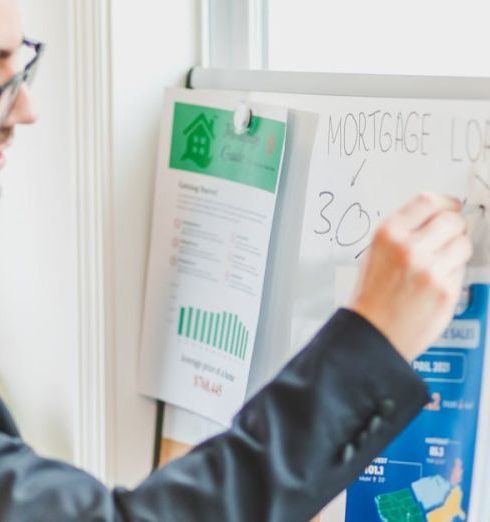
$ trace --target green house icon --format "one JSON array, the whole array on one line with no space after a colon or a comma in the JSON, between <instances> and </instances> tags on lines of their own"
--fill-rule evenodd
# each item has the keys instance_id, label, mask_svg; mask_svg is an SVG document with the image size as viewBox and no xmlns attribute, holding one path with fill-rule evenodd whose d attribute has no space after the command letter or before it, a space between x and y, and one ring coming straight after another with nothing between
<instances>
[{"instance_id":1,"label":"green house icon","mask_svg":"<svg viewBox=\"0 0 490 522\"><path fill-rule=\"evenodd\" d=\"M214 120L208 120L202 112L184 129L183 133L187 138L186 149L182 157L182 160L189 159L197 164L200 168L205 168L212 162L212 156L210 155L212 142L215 138L214 131Z\"/></svg>"}]
</instances>

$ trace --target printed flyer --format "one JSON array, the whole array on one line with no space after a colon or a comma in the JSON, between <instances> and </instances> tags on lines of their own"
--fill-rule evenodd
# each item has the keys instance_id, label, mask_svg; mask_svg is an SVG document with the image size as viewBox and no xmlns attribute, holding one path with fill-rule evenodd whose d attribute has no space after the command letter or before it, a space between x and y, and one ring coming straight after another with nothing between
<instances>
[{"instance_id":1,"label":"printed flyer","mask_svg":"<svg viewBox=\"0 0 490 522\"><path fill-rule=\"evenodd\" d=\"M244 134L236 134L233 123L235 100L222 94L204 95L194 91L168 90L166 97L160 155L161 161L157 176L140 359L139 384L143 393L189 410L226 425L242 404L245 394L261 304L265 272L285 141L287 109L253 104L250 129Z\"/></svg>"},{"instance_id":2,"label":"printed flyer","mask_svg":"<svg viewBox=\"0 0 490 522\"><path fill-rule=\"evenodd\" d=\"M457 522L468 520L470 505L478 505L471 497L475 481L480 480L475 473L477 440L481 407L487 339L489 285L485 283L474 283L469 286L467 301L435 345L413 362L413 367L429 386L431 400L424 410L396 440L364 470L357 482L347 490L345 518L346 522ZM481 522L475 511L469 520Z\"/></svg>"}]
</instances>

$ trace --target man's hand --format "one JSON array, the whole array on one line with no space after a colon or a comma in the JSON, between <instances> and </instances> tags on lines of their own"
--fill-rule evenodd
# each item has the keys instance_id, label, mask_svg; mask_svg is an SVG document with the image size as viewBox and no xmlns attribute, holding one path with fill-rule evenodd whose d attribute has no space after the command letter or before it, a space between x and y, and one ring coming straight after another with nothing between
<instances>
[{"instance_id":1,"label":"man's hand","mask_svg":"<svg viewBox=\"0 0 490 522\"><path fill-rule=\"evenodd\" d=\"M473 253L465 221L460 215L461 203L457 200L429 193L425 193L415 198L387 220L377 231L362 268L357 290L351 302L350 308L363 316L384 334L406 360L412 360L429 347L442 332L452 317L463 284L465 265Z\"/></svg>"}]
</instances>

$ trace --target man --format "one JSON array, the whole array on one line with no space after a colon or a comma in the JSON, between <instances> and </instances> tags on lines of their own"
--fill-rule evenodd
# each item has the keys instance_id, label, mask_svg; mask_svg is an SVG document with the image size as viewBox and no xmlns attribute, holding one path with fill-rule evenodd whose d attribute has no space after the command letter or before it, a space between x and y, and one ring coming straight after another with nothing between
<instances>
[{"instance_id":1,"label":"man","mask_svg":"<svg viewBox=\"0 0 490 522\"><path fill-rule=\"evenodd\" d=\"M464 266L472 253L464 222L459 214L460 204L452 199L429 194L418 197L385 222L377 232L349 309L339 310L308 345L283 371L239 412L229 430L199 446L187 456L152 474L134 490L109 490L88 474L67 464L40 458L25 444L5 406L0 402L0 521L126 521L299 522L306 521L354 479L365 466L407 425L428 400L425 386L407 363L433 342L450 319L462 285ZM27 84L41 52L41 46L23 39L15 0L0 0L0 168L6 163L5 149L11 144L15 125L33 123L35 119ZM15 62L23 48L34 54L27 64Z\"/></svg>"}]
</instances>

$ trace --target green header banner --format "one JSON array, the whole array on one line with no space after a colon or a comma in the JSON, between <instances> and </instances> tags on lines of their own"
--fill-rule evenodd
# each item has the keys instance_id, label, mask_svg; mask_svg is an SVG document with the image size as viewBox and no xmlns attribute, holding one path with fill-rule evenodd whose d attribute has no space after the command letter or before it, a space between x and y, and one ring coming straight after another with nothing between
<instances>
[{"instance_id":1,"label":"green header banner","mask_svg":"<svg viewBox=\"0 0 490 522\"><path fill-rule=\"evenodd\" d=\"M240 135L235 134L233 123L233 112L219 109L181 103L175 103L174 108L170 161L169 167L224 179L261 189L272 193L276 192L286 127L285 122L253 116L250 128L247 133Z\"/></svg>"}]
</instances>

